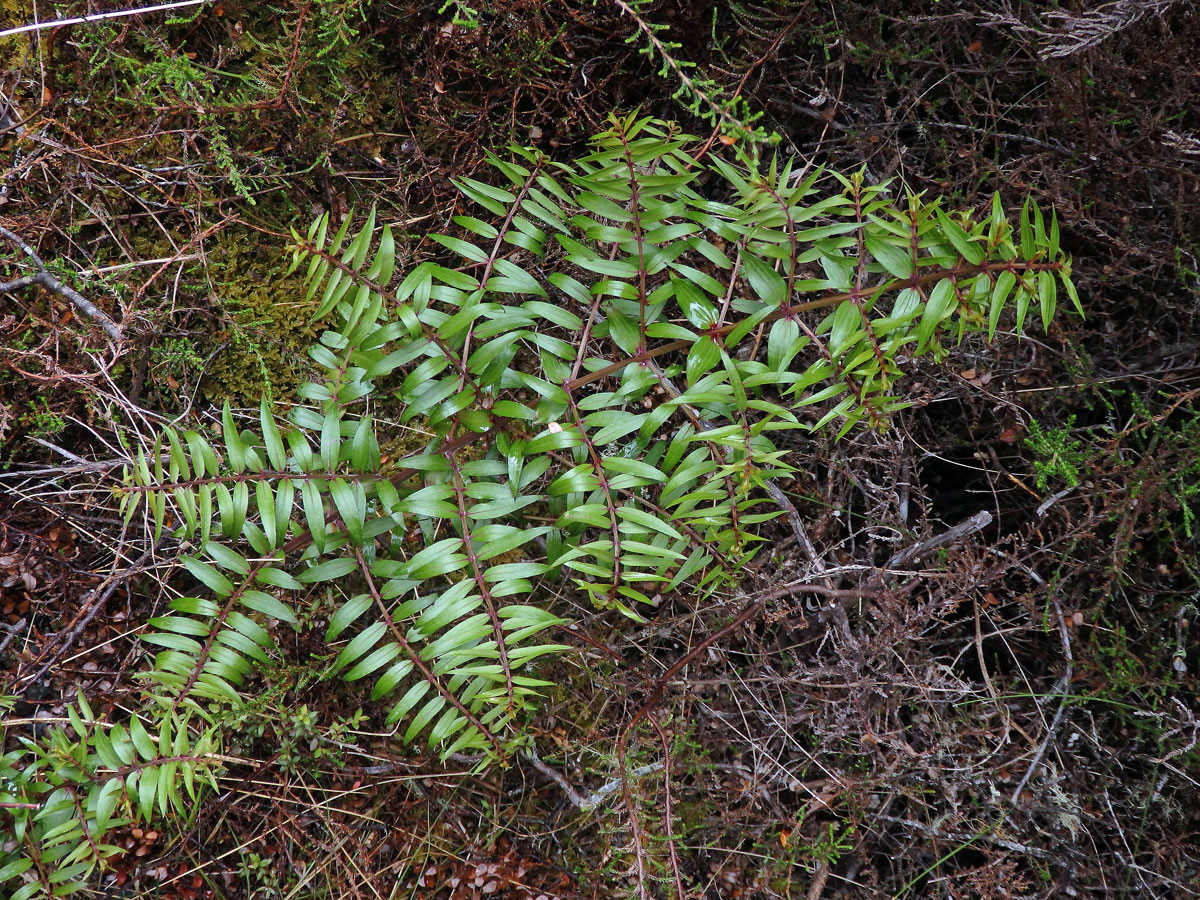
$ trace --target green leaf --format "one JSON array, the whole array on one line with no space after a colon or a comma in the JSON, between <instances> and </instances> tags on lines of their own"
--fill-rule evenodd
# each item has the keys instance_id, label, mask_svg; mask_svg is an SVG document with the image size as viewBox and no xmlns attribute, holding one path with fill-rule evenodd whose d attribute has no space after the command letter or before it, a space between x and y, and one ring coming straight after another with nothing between
<instances>
[{"instance_id":1,"label":"green leaf","mask_svg":"<svg viewBox=\"0 0 1200 900\"><path fill-rule=\"evenodd\" d=\"M676 529L668 523L644 511L631 506L623 506L617 508L617 514L620 519L654 530L674 538L681 539L682 537Z\"/></svg>"},{"instance_id":2,"label":"green leaf","mask_svg":"<svg viewBox=\"0 0 1200 900\"><path fill-rule=\"evenodd\" d=\"M834 356L840 356L848 347L862 324L862 316L857 305L848 300L841 303L837 308L831 318L829 349Z\"/></svg>"},{"instance_id":3,"label":"green leaf","mask_svg":"<svg viewBox=\"0 0 1200 900\"><path fill-rule=\"evenodd\" d=\"M387 626L382 622L374 622L352 639L348 645L344 648L334 663L334 669L340 669L353 662L374 646L387 630Z\"/></svg>"},{"instance_id":4,"label":"green leaf","mask_svg":"<svg viewBox=\"0 0 1200 900\"><path fill-rule=\"evenodd\" d=\"M352 545L361 546L363 542L363 531L367 514L365 490L359 482L348 482L344 479L336 478L330 482L330 493Z\"/></svg>"},{"instance_id":5,"label":"green leaf","mask_svg":"<svg viewBox=\"0 0 1200 900\"><path fill-rule=\"evenodd\" d=\"M705 335L692 344L688 354L686 368L686 375L689 385L694 385L720 361L721 355L720 349L711 338Z\"/></svg>"},{"instance_id":6,"label":"green leaf","mask_svg":"<svg viewBox=\"0 0 1200 900\"><path fill-rule=\"evenodd\" d=\"M706 329L716 324L717 318L716 308L706 294L689 281L678 279L673 279L668 284L673 286L673 292L684 315L693 326L700 329Z\"/></svg>"},{"instance_id":7,"label":"green leaf","mask_svg":"<svg viewBox=\"0 0 1200 900\"><path fill-rule=\"evenodd\" d=\"M1057 306L1057 283L1054 273L1047 271L1040 271L1038 275L1038 288L1042 322L1044 329L1048 330Z\"/></svg>"},{"instance_id":8,"label":"green leaf","mask_svg":"<svg viewBox=\"0 0 1200 900\"><path fill-rule=\"evenodd\" d=\"M386 286L390 283L394 272L395 256L395 240L390 226L385 224L382 229L379 247L373 269L375 273L373 280L377 283Z\"/></svg>"},{"instance_id":9,"label":"green leaf","mask_svg":"<svg viewBox=\"0 0 1200 900\"><path fill-rule=\"evenodd\" d=\"M270 546L276 546L277 525L275 514L275 497L270 484L267 480L261 480L256 483L256 499L263 531Z\"/></svg>"},{"instance_id":10,"label":"green leaf","mask_svg":"<svg viewBox=\"0 0 1200 900\"><path fill-rule=\"evenodd\" d=\"M301 495L305 518L314 546L318 553L323 555L326 549L327 534L324 507L319 488L314 481L304 480L301 484Z\"/></svg>"},{"instance_id":11,"label":"green leaf","mask_svg":"<svg viewBox=\"0 0 1200 900\"><path fill-rule=\"evenodd\" d=\"M423 708L412 719L402 739L403 744L411 743L444 707L447 700L442 696L438 695L429 700Z\"/></svg>"},{"instance_id":12,"label":"green leaf","mask_svg":"<svg viewBox=\"0 0 1200 900\"><path fill-rule=\"evenodd\" d=\"M371 674L389 663L403 651L399 644L389 643L379 647L374 650L356 664L353 668L346 672L343 676L347 681L353 681Z\"/></svg>"},{"instance_id":13,"label":"green leaf","mask_svg":"<svg viewBox=\"0 0 1200 900\"><path fill-rule=\"evenodd\" d=\"M490 583L510 579L533 578L539 577L547 571L548 565L540 563L524 562L522 563L508 563L496 565L487 569L484 574L484 580Z\"/></svg>"},{"instance_id":14,"label":"green leaf","mask_svg":"<svg viewBox=\"0 0 1200 900\"><path fill-rule=\"evenodd\" d=\"M367 594L360 594L346 601L331 618L325 636L326 642L332 642L351 624L359 618L374 602L371 596Z\"/></svg>"},{"instance_id":15,"label":"green leaf","mask_svg":"<svg viewBox=\"0 0 1200 900\"><path fill-rule=\"evenodd\" d=\"M548 527L520 528L508 525L490 525L475 529L472 535L473 542L476 546L476 559L483 561L513 551L534 539L545 535L550 530Z\"/></svg>"},{"instance_id":16,"label":"green leaf","mask_svg":"<svg viewBox=\"0 0 1200 900\"><path fill-rule=\"evenodd\" d=\"M609 310L608 323L612 339L625 353L634 354L642 343L643 337L639 330L638 323L627 317L618 310L614 308Z\"/></svg>"},{"instance_id":17,"label":"green leaf","mask_svg":"<svg viewBox=\"0 0 1200 900\"><path fill-rule=\"evenodd\" d=\"M787 285L785 279L776 272L772 266L752 254L746 253L742 259L742 269L755 293L762 301L772 306L782 305L787 298Z\"/></svg>"},{"instance_id":18,"label":"green leaf","mask_svg":"<svg viewBox=\"0 0 1200 900\"><path fill-rule=\"evenodd\" d=\"M988 337L989 341L993 338L1000 316L1004 309L1008 297L1016 283L1016 278L1011 271L1003 270L997 278L992 290L988 322Z\"/></svg>"},{"instance_id":19,"label":"green leaf","mask_svg":"<svg viewBox=\"0 0 1200 900\"><path fill-rule=\"evenodd\" d=\"M278 472L284 471L286 464L286 455L280 433L275 423L273 414L265 394L260 399L260 418L266 450L273 469Z\"/></svg>"},{"instance_id":20,"label":"green leaf","mask_svg":"<svg viewBox=\"0 0 1200 900\"><path fill-rule=\"evenodd\" d=\"M649 483L661 482L666 480L666 476L656 468L640 460L618 456L611 456L603 458L602 468L607 472L632 475Z\"/></svg>"},{"instance_id":21,"label":"green leaf","mask_svg":"<svg viewBox=\"0 0 1200 900\"><path fill-rule=\"evenodd\" d=\"M222 413L222 431L225 448L226 459L232 472L239 473L245 469L245 448L232 417L229 400L223 402Z\"/></svg>"},{"instance_id":22,"label":"green leaf","mask_svg":"<svg viewBox=\"0 0 1200 900\"><path fill-rule=\"evenodd\" d=\"M1022 208L1019 219L1020 249L1022 258L1028 261L1035 259L1036 255L1036 247L1031 220L1031 208L1033 204L1031 199L1027 198Z\"/></svg>"},{"instance_id":23,"label":"green leaf","mask_svg":"<svg viewBox=\"0 0 1200 900\"><path fill-rule=\"evenodd\" d=\"M422 680L415 682L393 707L386 718L386 724L390 726L398 722L404 718L415 704L419 702L430 689L431 685L426 681Z\"/></svg>"},{"instance_id":24,"label":"green leaf","mask_svg":"<svg viewBox=\"0 0 1200 900\"><path fill-rule=\"evenodd\" d=\"M339 407L334 406L327 411L322 423L320 449L322 462L327 470L334 471L337 467L340 455L341 437L341 412Z\"/></svg>"},{"instance_id":25,"label":"green leaf","mask_svg":"<svg viewBox=\"0 0 1200 900\"><path fill-rule=\"evenodd\" d=\"M156 745L143 726L138 718L135 716L131 718L129 731L131 739L141 758L145 761L156 759L158 755Z\"/></svg>"},{"instance_id":26,"label":"green leaf","mask_svg":"<svg viewBox=\"0 0 1200 900\"><path fill-rule=\"evenodd\" d=\"M409 659L405 659L390 667L378 680L371 693L371 700L377 700L389 693L409 674L414 667L414 663Z\"/></svg>"},{"instance_id":27,"label":"green leaf","mask_svg":"<svg viewBox=\"0 0 1200 900\"><path fill-rule=\"evenodd\" d=\"M358 565L354 559L342 557L328 560L305 569L298 575L296 580L303 584L310 584L328 581L345 576L356 569Z\"/></svg>"},{"instance_id":28,"label":"green leaf","mask_svg":"<svg viewBox=\"0 0 1200 900\"><path fill-rule=\"evenodd\" d=\"M431 234L430 238L434 241L461 255L472 262L486 263L488 254L469 242L453 237L437 234Z\"/></svg>"},{"instance_id":29,"label":"green leaf","mask_svg":"<svg viewBox=\"0 0 1200 900\"><path fill-rule=\"evenodd\" d=\"M257 572L255 577L261 583L289 590L303 590L303 584L286 572L270 567L264 567Z\"/></svg>"},{"instance_id":30,"label":"green leaf","mask_svg":"<svg viewBox=\"0 0 1200 900\"><path fill-rule=\"evenodd\" d=\"M441 540L427 546L410 559L407 566L408 573L412 578L423 580L449 574L465 567L467 561L465 555L459 552L462 548L462 539L455 537ZM470 582L463 582L465 591L469 586Z\"/></svg>"},{"instance_id":31,"label":"green leaf","mask_svg":"<svg viewBox=\"0 0 1200 900\"><path fill-rule=\"evenodd\" d=\"M788 319L781 319L772 324L768 339L768 364L775 372L781 372L790 364L791 360L802 348L799 344L800 328L796 321Z\"/></svg>"},{"instance_id":32,"label":"green leaf","mask_svg":"<svg viewBox=\"0 0 1200 900\"><path fill-rule=\"evenodd\" d=\"M19 857L0 868L0 886L5 883L28 870L33 864L33 860L27 857ZM36 889L40 887L36 882L31 886Z\"/></svg>"},{"instance_id":33,"label":"green leaf","mask_svg":"<svg viewBox=\"0 0 1200 900\"><path fill-rule=\"evenodd\" d=\"M918 343L918 350L924 349L933 338L937 327L944 318L952 312L955 302L955 295L954 282L950 279L943 279L935 285L926 304L922 319L917 329Z\"/></svg>"},{"instance_id":34,"label":"green leaf","mask_svg":"<svg viewBox=\"0 0 1200 900\"><path fill-rule=\"evenodd\" d=\"M111 817L123 795L123 779L118 777L108 779L101 788L95 802L95 814L98 831L102 833L108 830ZM4 879L0 879L1 884Z\"/></svg>"},{"instance_id":35,"label":"green leaf","mask_svg":"<svg viewBox=\"0 0 1200 900\"><path fill-rule=\"evenodd\" d=\"M175 634L208 637L210 629L207 624L188 617L173 616L151 617L148 622L151 626L169 631ZM74 715L73 710L69 709L68 716Z\"/></svg>"},{"instance_id":36,"label":"green leaf","mask_svg":"<svg viewBox=\"0 0 1200 900\"><path fill-rule=\"evenodd\" d=\"M241 597L242 603L249 608L289 624L298 625L298 620L291 608L277 598L267 593L255 590L246 590Z\"/></svg>"},{"instance_id":37,"label":"green leaf","mask_svg":"<svg viewBox=\"0 0 1200 900\"><path fill-rule=\"evenodd\" d=\"M228 597L233 594L234 586L227 577L213 567L190 556L185 555L180 557L181 562L190 574L220 597Z\"/></svg>"},{"instance_id":38,"label":"green leaf","mask_svg":"<svg viewBox=\"0 0 1200 900\"><path fill-rule=\"evenodd\" d=\"M1018 334L1022 334L1024 323L1032 297L1030 291L1037 288L1036 283L1030 286L1025 278L1018 282L1015 295L1016 307L1016 316L1015 329ZM1034 278L1036 282L1036 274Z\"/></svg>"},{"instance_id":39,"label":"green leaf","mask_svg":"<svg viewBox=\"0 0 1200 900\"><path fill-rule=\"evenodd\" d=\"M606 528L610 525L607 507L600 504L582 504L570 508L560 517L559 524L579 523L599 528Z\"/></svg>"},{"instance_id":40,"label":"green leaf","mask_svg":"<svg viewBox=\"0 0 1200 900\"><path fill-rule=\"evenodd\" d=\"M1060 274L1062 283L1068 294L1074 306L1081 317L1085 315L1077 290L1070 276L1069 271L1065 271Z\"/></svg>"},{"instance_id":41,"label":"green leaf","mask_svg":"<svg viewBox=\"0 0 1200 900\"><path fill-rule=\"evenodd\" d=\"M558 426L556 422L556 428L547 430L529 441L526 447L526 452L530 454L569 449L570 448L582 445L582 440L577 430L573 427Z\"/></svg>"},{"instance_id":42,"label":"green leaf","mask_svg":"<svg viewBox=\"0 0 1200 900\"><path fill-rule=\"evenodd\" d=\"M243 556L222 544L216 543L209 543L205 548L210 557L222 568L240 575L247 575L251 569L249 563Z\"/></svg>"},{"instance_id":43,"label":"green leaf","mask_svg":"<svg viewBox=\"0 0 1200 900\"><path fill-rule=\"evenodd\" d=\"M505 215L507 205L515 202L515 196L506 190L494 187L470 178L461 178L454 183L469 197L494 214L501 216Z\"/></svg>"},{"instance_id":44,"label":"green leaf","mask_svg":"<svg viewBox=\"0 0 1200 900\"><path fill-rule=\"evenodd\" d=\"M494 226L475 217L461 215L452 217L453 222L463 228L488 240L493 240L500 235Z\"/></svg>"},{"instance_id":45,"label":"green leaf","mask_svg":"<svg viewBox=\"0 0 1200 900\"><path fill-rule=\"evenodd\" d=\"M896 278L904 280L911 278L914 270L914 266L910 248L897 246L872 233L867 233L864 238L865 247L882 266L886 272Z\"/></svg>"},{"instance_id":46,"label":"green leaf","mask_svg":"<svg viewBox=\"0 0 1200 900\"><path fill-rule=\"evenodd\" d=\"M941 231L963 258L972 265L980 265L985 259L985 249L973 241L967 233L956 223L938 209L936 213Z\"/></svg>"},{"instance_id":47,"label":"green leaf","mask_svg":"<svg viewBox=\"0 0 1200 900\"><path fill-rule=\"evenodd\" d=\"M194 639L175 634L163 633L150 633L142 635L142 639L148 643L179 651L190 656L198 656L202 649L201 644Z\"/></svg>"},{"instance_id":48,"label":"green leaf","mask_svg":"<svg viewBox=\"0 0 1200 900\"><path fill-rule=\"evenodd\" d=\"M453 494L453 489L450 485L442 484L431 484L402 499L398 505L399 510L415 516L427 518L451 518L457 514L457 506L447 501Z\"/></svg>"},{"instance_id":49,"label":"green leaf","mask_svg":"<svg viewBox=\"0 0 1200 900\"><path fill-rule=\"evenodd\" d=\"M573 332L580 330L583 325L582 320L572 312L545 302L531 300L522 304L522 309L538 316L547 321Z\"/></svg>"}]
</instances>

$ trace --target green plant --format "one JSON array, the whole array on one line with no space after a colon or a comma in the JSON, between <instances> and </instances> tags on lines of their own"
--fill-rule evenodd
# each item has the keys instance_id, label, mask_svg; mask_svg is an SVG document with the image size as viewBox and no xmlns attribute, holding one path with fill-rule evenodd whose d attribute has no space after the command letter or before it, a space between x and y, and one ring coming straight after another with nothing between
<instances>
[{"instance_id":1,"label":"green plant","mask_svg":"<svg viewBox=\"0 0 1200 900\"><path fill-rule=\"evenodd\" d=\"M791 897L791 881L794 868L800 865L806 872L812 872L819 866L829 869L837 865L842 856L852 851L855 826L841 821L826 823L824 829L818 828L814 839L806 840L802 835L807 817L807 807L802 807L796 817L795 823L778 833L779 850L769 845L766 849L768 858L774 859L785 882L785 893Z\"/></svg>"},{"instance_id":2,"label":"green plant","mask_svg":"<svg viewBox=\"0 0 1200 900\"><path fill-rule=\"evenodd\" d=\"M141 31L143 59L118 50L114 41L121 29L110 25L97 30L96 39L85 43L84 52L89 51L94 76L101 67L109 66L123 79L128 95L125 105L134 106L162 103L183 103L196 109L202 133L207 140L209 152L237 195L252 204L251 187L232 154L224 122L212 108L222 104L218 99L218 87L212 76L224 74L193 61L192 55L173 50L159 34L149 31ZM233 76L238 83L238 102L257 100L268 93L268 88L260 79L242 76Z\"/></svg>"},{"instance_id":3,"label":"green plant","mask_svg":"<svg viewBox=\"0 0 1200 900\"><path fill-rule=\"evenodd\" d=\"M29 409L19 417L19 421L33 436L48 437L61 433L66 427L66 422L61 415L51 408L48 399L40 395L29 402Z\"/></svg>"},{"instance_id":4,"label":"green plant","mask_svg":"<svg viewBox=\"0 0 1200 900\"><path fill-rule=\"evenodd\" d=\"M452 24L468 29L477 29L480 25L480 14L478 9L460 0L446 0L439 9L437 13L442 14L453 7Z\"/></svg>"},{"instance_id":5,"label":"green plant","mask_svg":"<svg viewBox=\"0 0 1200 900\"><path fill-rule=\"evenodd\" d=\"M204 360L197 351L193 343L188 336L178 338L166 337L162 343L151 348L151 352L155 359L155 368L180 372L190 369L198 369L203 366Z\"/></svg>"},{"instance_id":6,"label":"green plant","mask_svg":"<svg viewBox=\"0 0 1200 900\"><path fill-rule=\"evenodd\" d=\"M1039 490L1045 491L1053 479L1063 480L1070 488L1078 486L1081 467L1085 466L1090 457L1082 442L1072 438L1070 433L1076 417L1070 416L1063 427L1046 429L1036 419L1029 422L1029 433L1024 442L1036 455L1034 466Z\"/></svg>"},{"instance_id":7,"label":"green plant","mask_svg":"<svg viewBox=\"0 0 1200 900\"><path fill-rule=\"evenodd\" d=\"M810 869L815 863L830 867L834 867L843 855L853 849L852 837L855 831L854 825L829 822L815 839L807 843L801 843L791 838L782 841L786 846L791 864L801 864ZM804 816L802 814L795 828L799 830L803 825Z\"/></svg>"},{"instance_id":8,"label":"green plant","mask_svg":"<svg viewBox=\"0 0 1200 900\"><path fill-rule=\"evenodd\" d=\"M697 73L698 68L694 62L680 59L675 55L681 44L663 38L669 26L649 21L643 13L652 0L610 0L613 4L634 21L637 30L625 41L631 44L645 42L638 52L659 60L659 76L678 84L673 96L690 112L721 131L728 140L752 145L778 142L778 136L754 125L763 113L755 109L738 93L729 96L715 80Z\"/></svg>"},{"instance_id":9,"label":"green plant","mask_svg":"<svg viewBox=\"0 0 1200 900\"><path fill-rule=\"evenodd\" d=\"M158 710L150 714L154 727L147 729L137 714L123 724L99 720L81 692L75 704L67 708L65 727L52 728L43 739L18 738L20 746L0 757L0 807L7 821L0 844L0 883L9 887L11 900L27 900L32 897L60 897L86 888L88 875L124 849L103 841L108 830L172 813L189 822L199 790L216 789L216 773L221 770L214 729L197 724L186 712Z\"/></svg>"},{"instance_id":10,"label":"green plant","mask_svg":"<svg viewBox=\"0 0 1200 900\"><path fill-rule=\"evenodd\" d=\"M306 627L296 600L317 585L333 603L324 633L336 673L349 682L369 678L399 739L486 765L527 744L523 724L545 684L531 669L538 658L564 650L543 636L561 621L542 586L568 579L581 596L636 618L657 596L685 588L697 603L754 575L762 523L777 516L763 488L792 469L776 433L882 424L905 401L892 393L902 356L946 353L943 338L993 329L1010 306L1020 330L1032 302L1049 322L1060 284L1076 300L1055 222L1027 203L1014 230L996 199L980 221L848 176L797 175L789 161L741 167L716 158L700 166L685 151L694 139L665 122L616 116L582 159L558 164L528 149L490 160L505 187L465 178L458 185L488 218L457 216L457 233L429 235L439 254L412 267L394 288L395 239L373 212L355 233L322 217L293 241L293 266L304 267L314 318L335 320L309 353L319 372L282 423L265 396L252 422L224 405L218 432L168 429L132 455L116 492L126 524L142 522L151 542L170 534L190 546L180 560L193 585L142 636L158 652L143 676L147 704L124 725L98 721L80 698L69 723L5 755L3 808L19 837L0 847L0 875L20 898L69 893L110 856L104 836L114 825L172 814L187 818L205 785L213 786L229 731L250 700L258 669L284 654L277 636ZM421 426L424 444L398 460L383 455L379 421ZM294 717L292 740L314 739L313 724Z\"/></svg>"},{"instance_id":11,"label":"green plant","mask_svg":"<svg viewBox=\"0 0 1200 900\"><path fill-rule=\"evenodd\" d=\"M1196 542L1198 535L1197 521L1200 516L1200 417L1190 410L1184 412L1182 420L1175 426L1164 421L1170 412L1157 417L1143 407L1136 411L1144 424L1144 437L1138 443L1145 446L1137 448L1154 460L1154 468L1162 479L1165 492L1170 498L1170 502L1157 506L1157 524L1168 539L1179 545ZM1180 513L1179 527L1182 531L1181 537L1175 533L1170 515L1175 507ZM1189 567L1189 555L1183 552L1181 564Z\"/></svg>"},{"instance_id":12,"label":"green plant","mask_svg":"<svg viewBox=\"0 0 1200 900\"><path fill-rule=\"evenodd\" d=\"M836 823L829 823L819 839L804 848L804 852L815 861L830 867L834 867L843 855L853 849L853 844L851 838L855 830L853 825L840 826Z\"/></svg>"},{"instance_id":13,"label":"green plant","mask_svg":"<svg viewBox=\"0 0 1200 900\"><path fill-rule=\"evenodd\" d=\"M260 190L303 174L292 169L299 157L272 153L273 144L262 139L273 131L267 111L286 107L313 121L312 108L341 109L345 74L364 64L374 39L362 29L366 13L364 0L316 0L299 4L238 4L236 8L207 4L195 7L184 16L164 20L97 21L80 30L78 51L87 69L80 72L79 93L93 96L99 120L179 117L204 160L207 177L225 182L235 195L252 206L258 202ZM97 90L95 86L112 83L111 95ZM323 159L319 155L307 168L297 167L307 172ZM164 143L156 152L168 152Z\"/></svg>"},{"instance_id":14,"label":"green plant","mask_svg":"<svg viewBox=\"0 0 1200 900\"><path fill-rule=\"evenodd\" d=\"M245 883L246 896L256 898L274 897L279 895L279 880L277 874L273 871L272 858L261 856L257 853L249 852L239 858L238 870Z\"/></svg>"}]
</instances>

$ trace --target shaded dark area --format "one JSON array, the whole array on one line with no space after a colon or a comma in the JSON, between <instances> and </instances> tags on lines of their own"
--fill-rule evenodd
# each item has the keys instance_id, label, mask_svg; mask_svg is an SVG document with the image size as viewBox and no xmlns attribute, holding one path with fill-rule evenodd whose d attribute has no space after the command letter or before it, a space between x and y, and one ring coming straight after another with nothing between
<instances>
[{"instance_id":1,"label":"shaded dark area","mask_svg":"<svg viewBox=\"0 0 1200 900\"><path fill-rule=\"evenodd\" d=\"M138 897L638 897L629 809L637 816L658 895L674 896L669 843L689 898L1200 897L1198 619L1200 607L1200 10L1187 0L1069 4L950 2L646 2L639 9L684 68L666 70L628 14L611 1L216 2L162 16L120 18L0 39L0 222L123 327L119 353L78 306L42 286L6 292L0 315L0 451L6 469L0 515L0 694L17 698L3 751L84 691L98 709L137 703L138 624L163 611L170 546L137 550L100 479L120 470L119 430L143 437L164 420L205 416L225 399L253 406L264 387L288 401L318 327L283 254L290 228L375 205L403 237L397 266L429 253L428 235L465 211L452 179L480 174L487 155L515 142L564 158L579 153L613 108L677 119L702 139L734 136L687 109L679 73L712 79L717 99L741 98L779 138L779 153L983 210L996 192L1011 209L1030 196L1056 212L1087 318L1062 306L1048 333L1003 322L992 344L968 340L942 363L912 366L897 392L911 402L887 432L816 438L795 448L796 479L783 486L813 544L811 558L781 523L767 554L782 580L818 575L836 586L983 510L993 517L985 529L904 563L919 587L852 604L785 601L687 666L631 740L627 799L617 788L616 736L676 660L731 619L737 603L700 608L682 591L636 624L611 611L592 611L559 637L577 649L549 678L551 701L530 728L537 757L483 774L407 755L388 739L366 690L317 679L323 648L307 646L262 678L262 700L232 756L224 797L170 830L129 829L108 886ZM0 241L0 282L18 277L19 249ZM31 8L0 1L0 27L33 20ZM670 775L672 821L665 821L663 767ZM60 3L60 15L87 13L89 4ZM581 810L564 787L597 801Z\"/></svg>"}]
</instances>

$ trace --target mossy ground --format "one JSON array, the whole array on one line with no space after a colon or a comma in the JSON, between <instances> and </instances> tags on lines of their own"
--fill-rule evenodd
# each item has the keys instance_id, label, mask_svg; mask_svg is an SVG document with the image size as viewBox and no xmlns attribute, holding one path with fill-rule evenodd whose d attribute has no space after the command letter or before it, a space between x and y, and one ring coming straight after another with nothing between
<instances>
[{"instance_id":1,"label":"mossy ground","mask_svg":"<svg viewBox=\"0 0 1200 900\"><path fill-rule=\"evenodd\" d=\"M264 246L258 233L226 228L213 248L206 276L212 290L213 308L218 328L205 348L213 356L203 376L202 390L207 400L218 405L226 400L238 406L254 406L264 393L274 400L293 403L295 387L311 372L306 351L315 344L324 326L314 317L320 298L307 299L300 275L287 276L287 259L274 246Z\"/></svg>"}]
</instances>

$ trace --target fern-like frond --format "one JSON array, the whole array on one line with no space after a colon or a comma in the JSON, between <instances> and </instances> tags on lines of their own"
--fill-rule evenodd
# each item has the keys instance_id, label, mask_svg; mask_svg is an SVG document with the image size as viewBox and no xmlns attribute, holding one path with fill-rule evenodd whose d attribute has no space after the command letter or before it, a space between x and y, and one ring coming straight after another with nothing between
<instances>
[{"instance_id":1,"label":"fern-like frond","mask_svg":"<svg viewBox=\"0 0 1200 900\"><path fill-rule=\"evenodd\" d=\"M249 415L224 407L217 429L168 429L129 459L118 493L125 523L187 543L181 564L185 592L142 634L155 659L143 676L151 702L126 724L99 722L82 698L69 712L69 724L0 758L0 809L17 840L0 848L0 881L19 899L70 893L117 851L103 837L120 824L188 810L219 769L219 709L242 707L262 666L281 654L279 635L326 615L327 670L352 683L367 679L398 739L485 762L508 755L525 740L520 725L543 687L534 664L564 649L546 638L561 621L550 602L565 581L593 603L634 616L664 595L684 590L698 603L754 573L766 521L777 515L772 481L794 471L782 433L883 425L904 400L894 392L905 358L946 353L946 342L974 333L991 337L1009 311L1019 332L1035 307L1048 325L1062 290L1080 308L1055 221L1028 202L1011 224L998 200L980 217L861 179L799 170L790 161L697 163L686 152L694 140L666 122L615 116L581 159L559 164L525 148L490 161L496 176L457 182L471 210L394 284L396 241L372 211L358 228L321 217L303 234L293 231L293 269L303 268L308 295L335 323L309 352L322 377L299 388L300 402L280 419L267 399ZM421 442L384 454L395 421L420 426Z\"/></svg>"}]
</instances>

